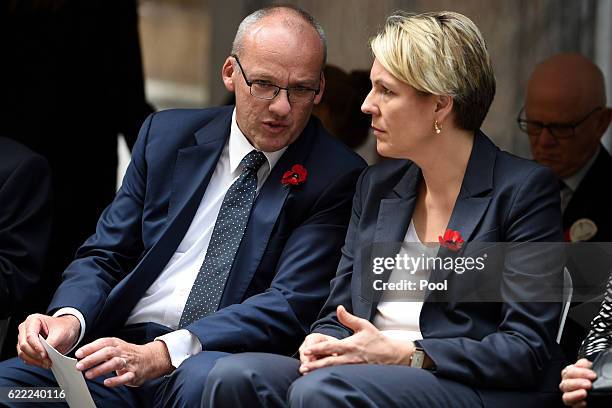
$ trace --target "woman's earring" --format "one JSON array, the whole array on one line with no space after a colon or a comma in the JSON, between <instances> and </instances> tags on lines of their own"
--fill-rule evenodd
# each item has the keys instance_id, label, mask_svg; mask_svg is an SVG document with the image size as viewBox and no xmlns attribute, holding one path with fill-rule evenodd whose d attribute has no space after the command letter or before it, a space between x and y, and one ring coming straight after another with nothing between
<instances>
[{"instance_id":1,"label":"woman's earring","mask_svg":"<svg viewBox=\"0 0 612 408\"><path fill-rule=\"evenodd\" d=\"M435 132L436 134L440 134L441 132L441 127L440 127L438 122L436 121L438 120L434 121L434 126Z\"/></svg>"}]
</instances>

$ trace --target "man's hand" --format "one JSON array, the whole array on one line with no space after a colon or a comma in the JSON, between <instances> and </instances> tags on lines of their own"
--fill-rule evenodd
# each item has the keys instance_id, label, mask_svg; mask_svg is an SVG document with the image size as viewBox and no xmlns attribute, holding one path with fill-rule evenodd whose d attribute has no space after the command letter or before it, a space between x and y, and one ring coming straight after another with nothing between
<instances>
[{"instance_id":1,"label":"man's hand","mask_svg":"<svg viewBox=\"0 0 612 408\"><path fill-rule=\"evenodd\" d=\"M404 342L386 337L372 324L368 321L357 317L347 312L343 306L337 306L337 316L340 323L354 331L353 335L342 340L334 339L329 339L304 347L300 354L309 359L300 366L300 372L304 374L316 369L332 365L365 363L376 364L408 364L415 347L412 342Z\"/></svg>"},{"instance_id":2,"label":"man's hand","mask_svg":"<svg viewBox=\"0 0 612 408\"><path fill-rule=\"evenodd\" d=\"M174 371L166 345L163 341L155 341L142 345L131 344L117 338L101 338L80 348L74 353L80 360L75 367L79 370L85 372L85 378L90 379L116 371L117 375L104 380L104 385L108 387L116 387L121 385L138 386L151 379L157 378Z\"/></svg>"},{"instance_id":3,"label":"man's hand","mask_svg":"<svg viewBox=\"0 0 612 408\"><path fill-rule=\"evenodd\" d=\"M299 349L300 356L300 360L302 364L315 360L319 357L313 354L307 355L309 356L304 355L304 351L310 347L315 344L327 341L333 341L338 340L334 337L318 333L312 333L305 338L302 344Z\"/></svg>"},{"instance_id":4,"label":"man's hand","mask_svg":"<svg viewBox=\"0 0 612 408\"><path fill-rule=\"evenodd\" d=\"M74 345L78 338L80 330L80 324L77 318L72 315L64 315L56 317L39 314L28 315L25 321L20 324L18 328L19 330L17 348L17 356L27 364L50 369L51 361L38 337L39 334L46 338L47 342L61 353L65 353Z\"/></svg>"},{"instance_id":5,"label":"man's hand","mask_svg":"<svg viewBox=\"0 0 612 408\"><path fill-rule=\"evenodd\" d=\"M596 373L591 370L592 363L585 358L579 360L574 364L566 367L561 371L562 379L559 388L563 394L562 398L565 405L576 408L581 407L586 407L587 390L591 389L592 383L596 377Z\"/></svg>"}]
</instances>

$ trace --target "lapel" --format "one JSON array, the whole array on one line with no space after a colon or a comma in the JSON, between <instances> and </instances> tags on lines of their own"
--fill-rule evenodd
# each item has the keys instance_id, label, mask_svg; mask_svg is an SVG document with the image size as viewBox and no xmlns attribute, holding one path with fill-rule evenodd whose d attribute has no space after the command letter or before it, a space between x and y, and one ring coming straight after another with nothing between
<instances>
[{"instance_id":1,"label":"lapel","mask_svg":"<svg viewBox=\"0 0 612 408\"><path fill-rule=\"evenodd\" d=\"M403 241L410 222L416 201L418 183L421 178L421 169L415 164L411 162L405 174L394 188L389 198L382 199L380 204L376 226L374 242L379 243Z\"/></svg>"},{"instance_id":2,"label":"lapel","mask_svg":"<svg viewBox=\"0 0 612 408\"><path fill-rule=\"evenodd\" d=\"M467 242L473 237L474 232L485 212L491 199L489 192L493 189L493 174L497 149L495 145L482 133L478 132L475 136L474 144L466 170L459 195L456 202L447 228L460 231L465 242Z\"/></svg>"},{"instance_id":3,"label":"lapel","mask_svg":"<svg viewBox=\"0 0 612 408\"><path fill-rule=\"evenodd\" d=\"M311 118L301 135L294 143L290 145L275 165L259 192L253 205L247 225L228 278L219 307L222 308L241 301L249 286L253 277L259 266L273 229L282 210L287 197L295 187L283 186L281 182L282 175L295 164L306 165L306 161L312 149L312 145L318 131L316 121Z\"/></svg>"},{"instance_id":4,"label":"lapel","mask_svg":"<svg viewBox=\"0 0 612 408\"><path fill-rule=\"evenodd\" d=\"M498 149L482 132L478 131L475 136L474 143L463 180L460 192L452 212L447 229L459 231L466 245L474 236L475 231L486 211L491 200L490 192L493 188L493 174L496 154ZM431 281L443 281L452 270L432 270ZM441 246L437 256L442 258L459 256L462 250L455 252ZM431 293L427 292L426 297Z\"/></svg>"},{"instance_id":5,"label":"lapel","mask_svg":"<svg viewBox=\"0 0 612 408\"><path fill-rule=\"evenodd\" d=\"M192 204L191 199L197 198L196 209L210 180L226 142L229 137L232 111L228 110L218 116L212 121L194 134L196 144L179 150L177 156L172 182L172 188L167 218L170 224L176 221L177 216L188 204ZM195 210L189 219L189 223L195 214Z\"/></svg>"},{"instance_id":6,"label":"lapel","mask_svg":"<svg viewBox=\"0 0 612 408\"><path fill-rule=\"evenodd\" d=\"M373 251L378 252L378 250L385 253L370 254L370 258L374 256L394 256L400 250L400 245L394 245L403 241L410 222L416 201L418 184L421 179L421 170L416 164L409 162L406 172L399 182L394 188L387 198L382 199L380 203L374 236L373 247ZM382 295L382 291L373 291L369 312L365 319L371 319L375 306ZM391 272L389 271L383 273L379 278L385 282L388 281ZM362 283L371 287L372 282L368 279L362 280ZM363 271L370 276L370 270Z\"/></svg>"},{"instance_id":7,"label":"lapel","mask_svg":"<svg viewBox=\"0 0 612 408\"><path fill-rule=\"evenodd\" d=\"M151 248L128 276L119 282L109 295L105 306L96 323L98 333L105 333L111 326L124 323L128 315L149 287L159 275L183 238L193 219L230 132L231 116L232 110L228 110L222 112L214 119L194 134L195 145L183 148L178 151L172 182L172 188L166 226L159 239ZM115 306L121 304L120 308Z\"/></svg>"}]
</instances>

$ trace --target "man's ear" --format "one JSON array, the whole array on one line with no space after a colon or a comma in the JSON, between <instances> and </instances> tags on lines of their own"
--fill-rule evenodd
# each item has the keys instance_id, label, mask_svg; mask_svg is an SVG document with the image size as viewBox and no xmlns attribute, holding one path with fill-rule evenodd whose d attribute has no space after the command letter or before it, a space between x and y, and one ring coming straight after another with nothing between
<instances>
[{"instance_id":1,"label":"man's ear","mask_svg":"<svg viewBox=\"0 0 612 408\"><path fill-rule=\"evenodd\" d=\"M435 98L436 105L435 108L435 115L436 119L439 123L443 123L448 118L452 111L453 105L453 98L448 95L436 95Z\"/></svg>"},{"instance_id":2,"label":"man's ear","mask_svg":"<svg viewBox=\"0 0 612 408\"><path fill-rule=\"evenodd\" d=\"M221 70L222 78L223 82L226 88L230 92L235 92L235 87L233 79L233 75L235 71L233 63L233 57L228 57L222 67L222 72Z\"/></svg>"},{"instance_id":3,"label":"man's ear","mask_svg":"<svg viewBox=\"0 0 612 408\"><path fill-rule=\"evenodd\" d=\"M321 76L319 92L318 95L315 96L314 103L316 105L320 103L321 102L325 87L325 77L323 72L321 72Z\"/></svg>"},{"instance_id":4,"label":"man's ear","mask_svg":"<svg viewBox=\"0 0 612 408\"><path fill-rule=\"evenodd\" d=\"M596 124L597 134L599 134L601 139L605 133L612 120L612 108L609 108L605 107L603 112L599 115L599 119Z\"/></svg>"}]
</instances>

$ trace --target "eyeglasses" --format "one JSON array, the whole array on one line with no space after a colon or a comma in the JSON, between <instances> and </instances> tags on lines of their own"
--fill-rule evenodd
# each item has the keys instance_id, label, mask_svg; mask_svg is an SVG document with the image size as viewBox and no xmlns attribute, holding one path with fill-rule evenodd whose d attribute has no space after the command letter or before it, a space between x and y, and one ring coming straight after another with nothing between
<instances>
[{"instance_id":1,"label":"eyeglasses","mask_svg":"<svg viewBox=\"0 0 612 408\"><path fill-rule=\"evenodd\" d=\"M292 87L281 87L268 82L259 80L249 81L241 64L237 55L233 54L231 56L236 60L246 84L250 87L250 94L257 98L265 100L272 100L279 94L281 90L286 90L288 99L291 104L303 104L312 102L314 100L315 96L319 94L321 88L315 89L300 86Z\"/></svg>"},{"instance_id":2,"label":"eyeglasses","mask_svg":"<svg viewBox=\"0 0 612 408\"><path fill-rule=\"evenodd\" d=\"M571 138L575 136L576 128L586 121L591 115L601 109L601 107L597 107L577 122L569 124L560 124L552 123L546 124L536 121L529 121L524 118L524 106L519 113L517 120L518 125L521 130L532 137L538 137L545 127L557 141Z\"/></svg>"}]
</instances>

